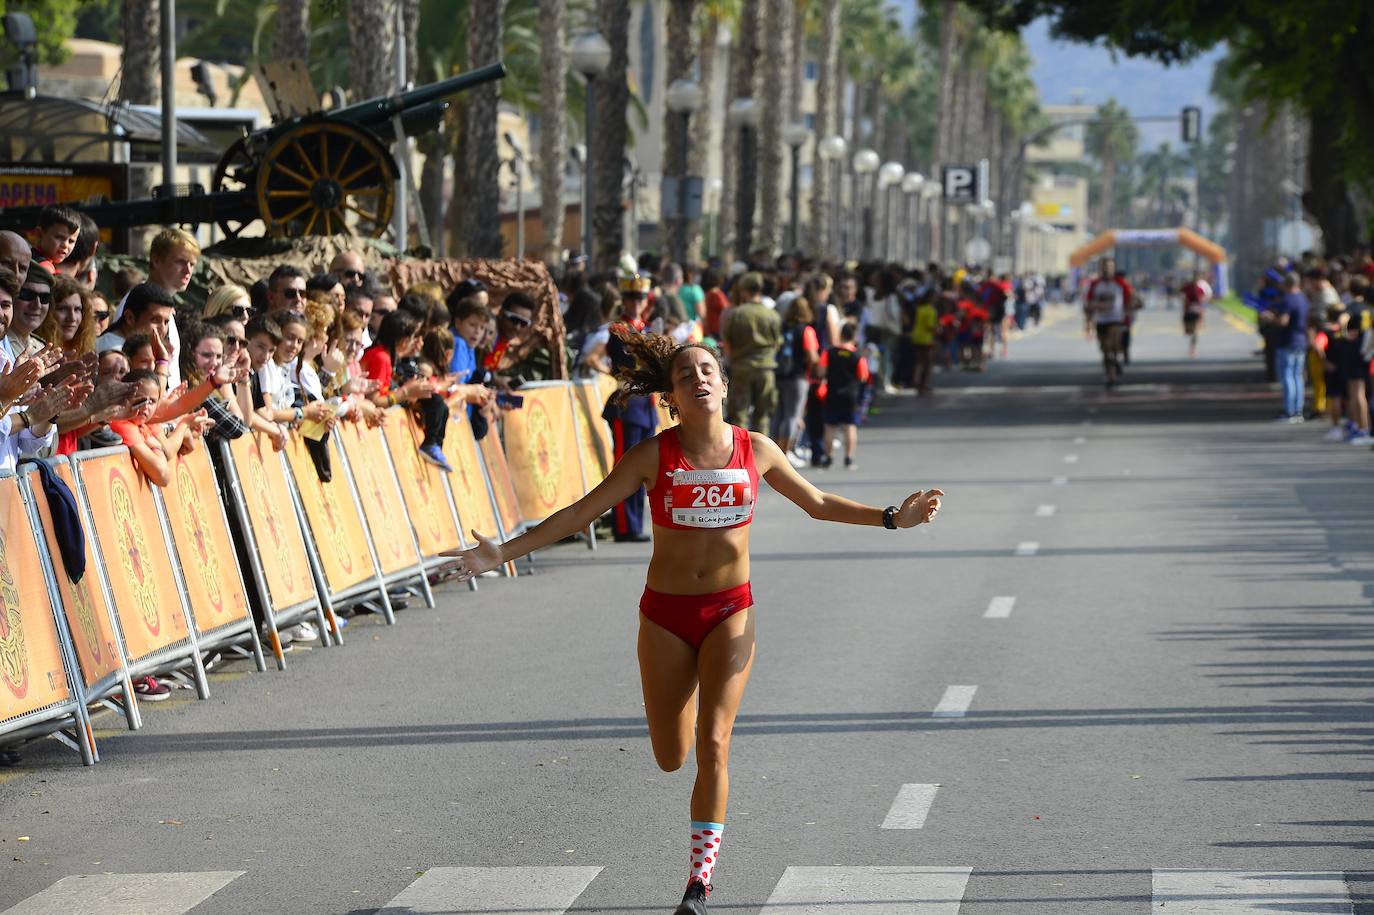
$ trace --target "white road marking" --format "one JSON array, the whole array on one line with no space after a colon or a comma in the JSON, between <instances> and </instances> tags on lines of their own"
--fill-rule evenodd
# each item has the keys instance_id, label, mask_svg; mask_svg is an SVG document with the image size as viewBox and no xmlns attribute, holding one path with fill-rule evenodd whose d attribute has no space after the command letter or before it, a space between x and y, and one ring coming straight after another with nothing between
<instances>
[{"instance_id":1,"label":"white road marking","mask_svg":"<svg viewBox=\"0 0 1374 915\"><path fill-rule=\"evenodd\" d=\"M989 619L1004 619L1010 616L1016 600L1015 596L997 596L991 600L983 616Z\"/></svg>"},{"instance_id":2,"label":"white road marking","mask_svg":"<svg viewBox=\"0 0 1374 915\"><path fill-rule=\"evenodd\" d=\"M972 868L965 867L858 867L825 866L819 867L788 867L761 911L761 915L957 915Z\"/></svg>"},{"instance_id":3,"label":"white road marking","mask_svg":"<svg viewBox=\"0 0 1374 915\"><path fill-rule=\"evenodd\" d=\"M1057 508L1055 504L1040 504L1037 508L1035 513L1037 517L1051 517L1056 514Z\"/></svg>"},{"instance_id":4,"label":"white road marking","mask_svg":"<svg viewBox=\"0 0 1374 915\"><path fill-rule=\"evenodd\" d=\"M1064 456L1063 462L1069 464L1076 464L1079 460L1079 454L1069 454Z\"/></svg>"},{"instance_id":5,"label":"white road marking","mask_svg":"<svg viewBox=\"0 0 1374 915\"><path fill-rule=\"evenodd\" d=\"M181 915L197 906L245 872L241 871L74 875L62 878L44 890L7 909L2 915L48 915L59 912L63 915L131 915L135 913L156 913L160 915Z\"/></svg>"},{"instance_id":6,"label":"white road marking","mask_svg":"<svg viewBox=\"0 0 1374 915\"><path fill-rule=\"evenodd\" d=\"M601 867L579 866L513 867L432 867L382 908L376 915L443 915L460 911L500 912L504 915L548 915L565 912L601 871Z\"/></svg>"},{"instance_id":7,"label":"white road marking","mask_svg":"<svg viewBox=\"0 0 1374 915\"><path fill-rule=\"evenodd\" d=\"M1014 551L1014 555L1022 557L1034 556L1038 553L1039 547L1039 543L1035 541L1026 541L1018 544Z\"/></svg>"},{"instance_id":8,"label":"white road marking","mask_svg":"<svg viewBox=\"0 0 1374 915\"><path fill-rule=\"evenodd\" d=\"M939 786L935 784L903 784L882 824L882 829L922 829Z\"/></svg>"},{"instance_id":9,"label":"white road marking","mask_svg":"<svg viewBox=\"0 0 1374 915\"><path fill-rule=\"evenodd\" d=\"M1152 912L1162 907L1172 915L1259 915L1278 912L1300 912L1306 915L1351 915L1353 907L1343 873L1310 871L1157 869L1152 871Z\"/></svg>"},{"instance_id":10,"label":"white road marking","mask_svg":"<svg viewBox=\"0 0 1374 915\"><path fill-rule=\"evenodd\" d=\"M1051 485L1056 486L1064 486L1068 484L1069 480L1068 476L1056 476L1051 480Z\"/></svg>"},{"instance_id":11,"label":"white road marking","mask_svg":"<svg viewBox=\"0 0 1374 915\"><path fill-rule=\"evenodd\" d=\"M952 685L947 688L932 713L932 717L938 718L957 717L964 717L970 706L977 690L977 686L969 685Z\"/></svg>"}]
</instances>

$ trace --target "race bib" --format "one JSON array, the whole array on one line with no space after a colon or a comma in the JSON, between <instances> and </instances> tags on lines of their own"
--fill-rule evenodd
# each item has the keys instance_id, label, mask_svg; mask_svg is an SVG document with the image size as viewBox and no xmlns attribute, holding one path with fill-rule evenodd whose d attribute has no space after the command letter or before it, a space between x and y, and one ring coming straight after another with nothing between
<instances>
[{"instance_id":1,"label":"race bib","mask_svg":"<svg viewBox=\"0 0 1374 915\"><path fill-rule=\"evenodd\" d=\"M750 520L753 498L748 472L742 468L695 471L674 471L668 498L672 521L678 525L701 528L720 528L734 526Z\"/></svg>"}]
</instances>

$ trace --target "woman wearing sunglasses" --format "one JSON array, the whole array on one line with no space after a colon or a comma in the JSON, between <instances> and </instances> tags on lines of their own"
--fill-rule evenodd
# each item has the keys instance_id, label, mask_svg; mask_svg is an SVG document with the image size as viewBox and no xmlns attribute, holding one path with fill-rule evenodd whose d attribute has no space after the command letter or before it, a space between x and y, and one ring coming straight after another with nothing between
<instances>
[{"instance_id":1,"label":"woman wearing sunglasses","mask_svg":"<svg viewBox=\"0 0 1374 915\"><path fill-rule=\"evenodd\" d=\"M202 319L207 321L222 314L231 314L242 322L246 322L251 314L250 296L247 290L235 284L226 284L217 288L208 296L205 307L201 314Z\"/></svg>"}]
</instances>

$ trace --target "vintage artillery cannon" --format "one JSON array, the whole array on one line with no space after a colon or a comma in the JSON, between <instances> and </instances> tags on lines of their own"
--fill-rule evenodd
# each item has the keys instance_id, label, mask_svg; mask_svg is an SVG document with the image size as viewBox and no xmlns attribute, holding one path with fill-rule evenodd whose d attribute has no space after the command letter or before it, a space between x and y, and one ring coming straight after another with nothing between
<instances>
[{"instance_id":1,"label":"vintage artillery cannon","mask_svg":"<svg viewBox=\"0 0 1374 915\"><path fill-rule=\"evenodd\" d=\"M380 236L389 225L399 169L383 137L393 134L395 120L407 137L435 130L448 106L447 97L505 76L506 68L499 62L401 93L289 119L241 137L226 150L215 168L208 193L199 188L158 188L155 198L73 205L91 216L101 227L114 229L143 225L216 223L227 237L234 237L255 220L261 220L270 236L347 233ZM38 207L22 207L0 211L0 228L23 229L35 224Z\"/></svg>"}]
</instances>

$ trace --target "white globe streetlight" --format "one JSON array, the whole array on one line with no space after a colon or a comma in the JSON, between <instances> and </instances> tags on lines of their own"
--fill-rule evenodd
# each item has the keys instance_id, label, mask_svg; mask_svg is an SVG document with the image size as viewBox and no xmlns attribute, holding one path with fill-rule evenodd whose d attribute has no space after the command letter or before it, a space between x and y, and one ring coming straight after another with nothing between
<instances>
[{"instance_id":1,"label":"white globe streetlight","mask_svg":"<svg viewBox=\"0 0 1374 915\"><path fill-rule=\"evenodd\" d=\"M598 31L586 31L574 38L570 47L570 62L573 69L589 80L603 74L610 64L611 49L607 41Z\"/></svg>"},{"instance_id":2,"label":"white globe streetlight","mask_svg":"<svg viewBox=\"0 0 1374 915\"><path fill-rule=\"evenodd\" d=\"M790 216L789 225L791 248L795 252L799 247L799 205L800 149L811 136L811 131L802 122L793 122L783 128L782 138L790 150L790 164L789 201Z\"/></svg>"},{"instance_id":3,"label":"white globe streetlight","mask_svg":"<svg viewBox=\"0 0 1374 915\"><path fill-rule=\"evenodd\" d=\"M821 158L830 161L835 161L843 158L847 153L848 145L844 137L837 135L832 135L822 140L818 145L818 152Z\"/></svg>"},{"instance_id":4,"label":"white globe streetlight","mask_svg":"<svg viewBox=\"0 0 1374 915\"><path fill-rule=\"evenodd\" d=\"M879 169L881 160L877 152L870 149L862 149L855 153L853 161L853 168L855 172L861 175L871 174Z\"/></svg>"},{"instance_id":5,"label":"white globe streetlight","mask_svg":"<svg viewBox=\"0 0 1374 915\"><path fill-rule=\"evenodd\" d=\"M680 114L690 114L698 111L704 100L704 94L700 85L694 80L686 78L679 78L670 83L665 92L665 103L670 111Z\"/></svg>"}]
</instances>

